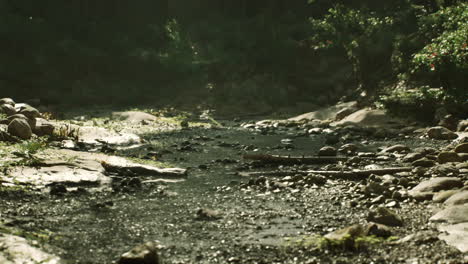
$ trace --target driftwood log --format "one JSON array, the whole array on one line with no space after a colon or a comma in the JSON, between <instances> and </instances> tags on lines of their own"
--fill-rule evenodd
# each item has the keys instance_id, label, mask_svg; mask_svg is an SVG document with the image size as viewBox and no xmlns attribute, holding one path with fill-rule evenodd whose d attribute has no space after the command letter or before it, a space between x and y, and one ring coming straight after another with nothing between
<instances>
[{"instance_id":1,"label":"driftwood log","mask_svg":"<svg viewBox=\"0 0 468 264\"><path fill-rule=\"evenodd\" d=\"M249 160L253 160L271 164L317 164L332 163L336 163L340 161L346 161L347 159L346 157L326 156L302 157L280 156L275 155L259 154L251 154L247 155L244 155L243 158Z\"/></svg>"},{"instance_id":2,"label":"driftwood log","mask_svg":"<svg viewBox=\"0 0 468 264\"><path fill-rule=\"evenodd\" d=\"M134 163L129 162L125 163L109 161L101 161L101 164L105 171L109 173L113 173L125 175L132 174L130 175L147 176L165 176L173 178L178 178L186 176L187 170L179 168L158 168L153 166L145 165Z\"/></svg>"},{"instance_id":3,"label":"driftwood log","mask_svg":"<svg viewBox=\"0 0 468 264\"><path fill-rule=\"evenodd\" d=\"M408 172L414 168L410 167L390 167L392 168L387 168L364 170L338 171L319 171L315 170L299 171L272 171L250 172L240 172L239 175L247 177L258 176L286 176L298 174L305 175L312 174L316 174L326 176L333 178L350 179L363 179L373 174L376 175L395 174L393 173Z\"/></svg>"}]
</instances>

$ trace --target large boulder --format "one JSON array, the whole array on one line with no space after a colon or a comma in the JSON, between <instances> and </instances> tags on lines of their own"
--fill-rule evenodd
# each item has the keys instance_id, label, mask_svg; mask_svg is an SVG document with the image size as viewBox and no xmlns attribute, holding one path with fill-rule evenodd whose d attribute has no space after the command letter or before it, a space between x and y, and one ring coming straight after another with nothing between
<instances>
[{"instance_id":1,"label":"large boulder","mask_svg":"<svg viewBox=\"0 0 468 264\"><path fill-rule=\"evenodd\" d=\"M397 124L402 124L401 121L390 116L383 110L379 110L366 108L355 112L348 116L337 122L331 123L332 126L338 126L355 125L362 126L383 127L389 127L393 126Z\"/></svg>"},{"instance_id":2,"label":"large boulder","mask_svg":"<svg viewBox=\"0 0 468 264\"><path fill-rule=\"evenodd\" d=\"M8 133L12 135L26 140L31 138L32 134L32 130L30 126L27 121L23 119L18 118L11 121L8 126Z\"/></svg>"},{"instance_id":3,"label":"large boulder","mask_svg":"<svg viewBox=\"0 0 468 264\"><path fill-rule=\"evenodd\" d=\"M32 130L33 129L34 129L36 125L36 119L34 118L29 118L22 114L16 114L9 116L7 119L7 124L11 123L14 119L22 119L28 122L28 123Z\"/></svg>"},{"instance_id":4,"label":"large boulder","mask_svg":"<svg viewBox=\"0 0 468 264\"><path fill-rule=\"evenodd\" d=\"M357 102L353 101L351 102L347 102L328 107L322 108L316 111L307 113L294 117L290 118L289 120L293 121L310 120L333 120L337 118L337 114L344 110L344 109L356 107L357 103ZM343 113L339 114L342 115Z\"/></svg>"},{"instance_id":5,"label":"large boulder","mask_svg":"<svg viewBox=\"0 0 468 264\"><path fill-rule=\"evenodd\" d=\"M457 134L446 128L441 126L437 126L435 127L429 128L426 133L427 133L427 136L432 139L443 140L450 140L455 139L459 136Z\"/></svg>"}]
</instances>

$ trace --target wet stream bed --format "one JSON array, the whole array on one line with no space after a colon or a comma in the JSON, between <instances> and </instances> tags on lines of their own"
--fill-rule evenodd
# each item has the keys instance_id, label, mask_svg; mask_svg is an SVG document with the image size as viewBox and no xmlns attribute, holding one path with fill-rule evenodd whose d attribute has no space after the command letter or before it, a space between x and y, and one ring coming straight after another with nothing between
<instances>
[{"instance_id":1,"label":"wet stream bed","mask_svg":"<svg viewBox=\"0 0 468 264\"><path fill-rule=\"evenodd\" d=\"M59 256L71 263L117 263L120 255L136 245L148 241L157 240L166 247L161 253L164 263L462 263L463 258L460 253L436 239L410 244L380 243L363 250L341 250L313 249L291 246L289 241L315 235L324 235L334 230L358 223L364 223L372 205L357 193L359 181L330 179L324 185L293 183L286 185L278 183L283 177L246 178L235 174L241 170L272 170L278 167L262 167L241 159L243 153L263 153L287 155L315 155L320 147L325 146L325 138L321 136L309 136L295 137L296 132L287 129L266 135L234 127L210 129L196 128L163 133L143 135L147 142L152 142L151 153L159 160L175 167L188 168L188 177L182 182L159 182L146 178L141 179L134 184L128 183L121 177L116 177L112 188L108 191L94 192L79 190L57 195L46 193L14 192L2 193L0 213L7 225L18 229L23 234L48 244L46 250ZM426 222L433 213L427 204L408 201L394 209L404 220L404 226L392 229L393 235L399 237L432 229ZM432 143L411 139L397 141L413 147ZM368 150L375 150L379 146L393 144L382 140L367 143ZM119 153L126 156L137 156L139 150ZM312 165L302 169L321 169L324 165ZM292 139L291 144L283 144L282 139Z\"/></svg>"}]
</instances>

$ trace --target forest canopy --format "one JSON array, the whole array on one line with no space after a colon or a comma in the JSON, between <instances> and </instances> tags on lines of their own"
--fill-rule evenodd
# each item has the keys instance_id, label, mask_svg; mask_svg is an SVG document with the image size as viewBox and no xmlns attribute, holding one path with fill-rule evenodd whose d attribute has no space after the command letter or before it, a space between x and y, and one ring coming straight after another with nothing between
<instances>
[{"instance_id":1,"label":"forest canopy","mask_svg":"<svg viewBox=\"0 0 468 264\"><path fill-rule=\"evenodd\" d=\"M288 105L307 102L319 105L349 99L358 99L401 110L407 107L423 107L429 112L440 106L449 107L453 113L463 113L467 104L468 38L468 4L460 0L413 0L373 1L369 0L237 1L220 0L115 2L110 0L94 1L64 1L0 0L0 59L0 86L4 95L22 99L35 97L57 103L78 104L101 104L111 102L117 104L140 103L157 100L191 100L208 104L248 104Z\"/></svg>"}]
</instances>

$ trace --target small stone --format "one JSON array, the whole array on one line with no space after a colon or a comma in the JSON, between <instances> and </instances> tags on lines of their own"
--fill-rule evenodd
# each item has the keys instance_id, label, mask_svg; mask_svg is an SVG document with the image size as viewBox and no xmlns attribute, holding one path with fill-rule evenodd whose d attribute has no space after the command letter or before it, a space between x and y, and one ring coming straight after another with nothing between
<instances>
[{"instance_id":1,"label":"small stone","mask_svg":"<svg viewBox=\"0 0 468 264\"><path fill-rule=\"evenodd\" d=\"M389 209L384 207L379 207L375 210L369 212L367 219L369 221L389 226L402 226L403 222L400 216L399 216Z\"/></svg>"},{"instance_id":2,"label":"small stone","mask_svg":"<svg viewBox=\"0 0 468 264\"><path fill-rule=\"evenodd\" d=\"M457 131L462 132L467 130L468 128L468 120L464 120L460 121L457 127Z\"/></svg>"},{"instance_id":3,"label":"small stone","mask_svg":"<svg viewBox=\"0 0 468 264\"><path fill-rule=\"evenodd\" d=\"M426 168L435 166L436 162L427 158L422 158L417 160L413 162L412 161L412 166L415 167L424 167Z\"/></svg>"},{"instance_id":4,"label":"small stone","mask_svg":"<svg viewBox=\"0 0 468 264\"><path fill-rule=\"evenodd\" d=\"M398 144L400 145L395 145L384 149L380 152L387 153L395 153L393 152L402 153L408 152L410 151L409 147L408 147L404 145Z\"/></svg>"},{"instance_id":5,"label":"small stone","mask_svg":"<svg viewBox=\"0 0 468 264\"><path fill-rule=\"evenodd\" d=\"M219 212L215 210L204 208L198 208L196 212L196 220L217 220L222 218Z\"/></svg>"},{"instance_id":6,"label":"small stone","mask_svg":"<svg viewBox=\"0 0 468 264\"><path fill-rule=\"evenodd\" d=\"M457 162L461 162L462 160L460 156L455 152L451 152L447 151L448 152L440 152L438 156L437 157L438 162L440 163Z\"/></svg>"},{"instance_id":7,"label":"small stone","mask_svg":"<svg viewBox=\"0 0 468 264\"><path fill-rule=\"evenodd\" d=\"M457 153L468 153L468 143L464 143L457 145L454 150Z\"/></svg>"},{"instance_id":8,"label":"small stone","mask_svg":"<svg viewBox=\"0 0 468 264\"><path fill-rule=\"evenodd\" d=\"M15 106L15 103L13 99L9 98L1 98L0 101L0 105L4 105L4 104L8 105Z\"/></svg>"},{"instance_id":9,"label":"small stone","mask_svg":"<svg viewBox=\"0 0 468 264\"><path fill-rule=\"evenodd\" d=\"M353 153L357 151L358 150L358 146L354 144L353 144L349 143L351 144L346 144L342 146L338 149L338 152L343 153Z\"/></svg>"},{"instance_id":10,"label":"small stone","mask_svg":"<svg viewBox=\"0 0 468 264\"><path fill-rule=\"evenodd\" d=\"M369 182L363 189L362 191L367 195L376 194L381 194L387 190L388 189L384 186L379 184L380 183L373 182Z\"/></svg>"},{"instance_id":11,"label":"small stone","mask_svg":"<svg viewBox=\"0 0 468 264\"><path fill-rule=\"evenodd\" d=\"M424 154L420 153L410 153L406 155L402 160L404 162L413 162L424 157Z\"/></svg>"},{"instance_id":12,"label":"small stone","mask_svg":"<svg viewBox=\"0 0 468 264\"><path fill-rule=\"evenodd\" d=\"M318 155L321 156L335 156L337 155L337 151L336 148L330 146L327 146L323 147L319 150Z\"/></svg>"},{"instance_id":13,"label":"small stone","mask_svg":"<svg viewBox=\"0 0 468 264\"><path fill-rule=\"evenodd\" d=\"M14 106L7 104L4 104L0 105L0 113L3 113L7 115L8 116L10 116L16 114L16 108L15 110Z\"/></svg>"},{"instance_id":14,"label":"small stone","mask_svg":"<svg viewBox=\"0 0 468 264\"><path fill-rule=\"evenodd\" d=\"M20 138L25 140L30 139L32 135L32 131L30 126L26 120L17 118L11 121L8 126L8 131L11 135L16 136Z\"/></svg>"},{"instance_id":15,"label":"small stone","mask_svg":"<svg viewBox=\"0 0 468 264\"><path fill-rule=\"evenodd\" d=\"M162 262L159 255L159 251L163 248L158 241L153 241L135 246L132 250L121 255L118 263L121 264L161 264Z\"/></svg>"}]
</instances>

